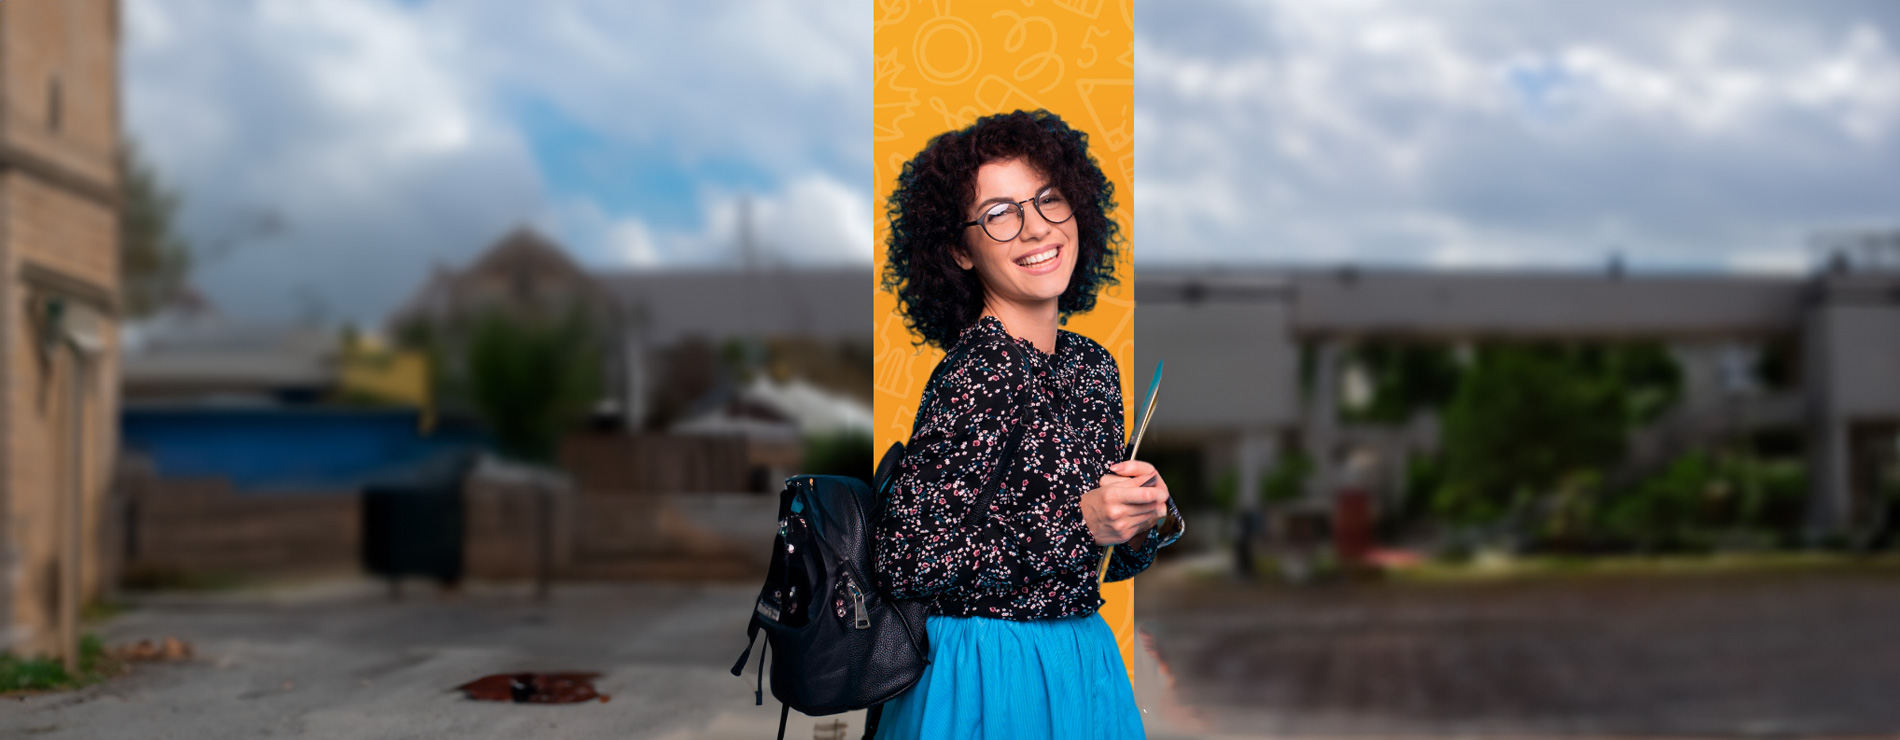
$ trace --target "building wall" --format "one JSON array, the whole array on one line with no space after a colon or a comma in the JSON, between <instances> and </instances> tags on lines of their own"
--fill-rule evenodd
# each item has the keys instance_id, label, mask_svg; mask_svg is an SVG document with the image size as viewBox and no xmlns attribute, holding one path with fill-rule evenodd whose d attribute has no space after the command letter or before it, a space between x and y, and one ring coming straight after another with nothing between
<instances>
[{"instance_id":1,"label":"building wall","mask_svg":"<svg viewBox=\"0 0 1900 740\"><path fill-rule=\"evenodd\" d=\"M1290 308L1286 301L1194 302L1143 300L1135 318L1137 337L1134 368L1121 368L1122 374L1133 374L1134 393L1124 401L1131 406L1141 403L1158 362L1165 362L1162 387L1157 392L1156 415L1150 432L1180 434L1213 429L1226 431L1288 427L1300 419L1298 348L1288 328Z\"/></svg>"},{"instance_id":2,"label":"building wall","mask_svg":"<svg viewBox=\"0 0 1900 740\"><path fill-rule=\"evenodd\" d=\"M6 103L0 129L9 145L87 179L109 183L113 178L118 142L118 0L62 0L58 2L0 3L0 92Z\"/></svg>"},{"instance_id":3,"label":"building wall","mask_svg":"<svg viewBox=\"0 0 1900 740\"><path fill-rule=\"evenodd\" d=\"M1330 274L1305 273L1294 278L1293 331L1303 336L1343 338L1378 337L1430 340L1513 339L1628 340L1633 339L1727 339L1784 335L1797 332L1808 281L1795 278L1726 276L1638 277L1591 276L1579 273L1425 272L1386 271Z\"/></svg>"},{"instance_id":4,"label":"building wall","mask_svg":"<svg viewBox=\"0 0 1900 740\"><path fill-rule=\"evenodd\" d=\"M1827 395L1828 413L1847 420L1869 420L1900 421L1900 299L1889 304L1830 306L1822 310L1821 331L1825 332L1826 376L1821 379L1831 391Z\"/></svg>"},{"instance_id":5,"label":"building wall","mask_svg":"<svg viewBox=\"0 0 1900 740\"><path fill-rule=\"evenodd\" d=\"M118 7L116 0L64 0L60 2L0 2L0 165L0 576L0 648L23 654L47 654L57 648L59 505L71 482L69 394L73 375L69 359L47 356L34 323L38 304L53 296L85 303L105 316L103 360L90 370L84 391L83 504L82 593L97 596L112 570L104 546L103 496L114 451L117 408L117 335L111 315L117 290L116 201Z\"/></svg>"}]
</instances>

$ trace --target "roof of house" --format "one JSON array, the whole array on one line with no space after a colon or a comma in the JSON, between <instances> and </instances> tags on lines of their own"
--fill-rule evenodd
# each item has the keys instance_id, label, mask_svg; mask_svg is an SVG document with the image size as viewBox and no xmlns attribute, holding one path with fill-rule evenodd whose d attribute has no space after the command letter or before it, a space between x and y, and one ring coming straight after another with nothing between
<instances>
[{"instance_id":1,"label":"roof of house","mask_svg":"<svg viewBox=\"0 0 1900 740\"><path fill-rule=\"evenodd\" d=\"M440 266L391 317L392 327L418 319L441 321L469 306L476 289L472 276L507 274L529 269L551 274L563 283L596 287L619 307L621 319L633 330L641 330L648 345L664 346L693 335L717 341L725 338L802 336L834 341L871 339L874 280L870 267L802 267L647 269L588 272L573 262L559 245L528 229L516 229L462 270Z\"/></svg>"},{"instance_id":2,"label":"roof of house","mask_svg":"<svg viewBox=\"0 0 1900 740\"><path fill-rule=\"evenodd\" d=\"M153 315L125 325L120 373L125 397L130 401L154 398L179 398L211 395L258 394L265 398L281 392L325 389L335 384L339 334L319 327L259 324L224 317L199 296L186 294Z\"/></svg>"},{"instance_id":3,"label":"roof of house","mask_svg":"<svg viewBox=\"0 0 1900 740\"><path fill-rule=\"evenodd\" d=\"M869 340L873 329L872 300L874 285L870 267L855 268L774 268L745 271L737 269L649 270L596 274L596 278L622 305L631 325L643 329L648 342L664 345L694 335L715 339L735 337L803 336L829 340Z\"/></svg>"},{"instance_id":4,"label":"roof of house","mask_svg":"<svg viewBox=\"0 0 1900 740\"><path fill-rule=\"evenodd\" d=\"M577 297L598 311L597 318L612 322L613 301L586 270L572 260L559 245L530 228L522 227L509 232L465 268L455 269L437 265L422 285L391 315L388 324L392 329L413 322L439 323L471 311L500 307L510 311L558 309Z\"/></svg>"}]
</instances>

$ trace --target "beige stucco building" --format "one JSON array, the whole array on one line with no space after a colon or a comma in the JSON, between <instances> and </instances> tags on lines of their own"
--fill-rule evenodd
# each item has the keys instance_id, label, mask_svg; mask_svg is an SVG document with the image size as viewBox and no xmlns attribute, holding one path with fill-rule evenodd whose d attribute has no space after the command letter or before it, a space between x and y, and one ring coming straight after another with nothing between
<instances>
[{"instance_id":1,"label":"beige stucco building","mask_svg":"<svg viewBox=\"0 0 1900 740\"><path fill-rule=\"evenodd\" d=\"M109 566L100 558L109 530L101 515L117 430L118 187L116 161L119 145L119 3L115 0L62 0L58 2L0 2L0 390L0 571L0 648L22 655L56 653L64 532L81 532L80 592L91 599L109 579ZM78 490L79 527L70 527L63 511Z\"/></svg>"}]
</instances>

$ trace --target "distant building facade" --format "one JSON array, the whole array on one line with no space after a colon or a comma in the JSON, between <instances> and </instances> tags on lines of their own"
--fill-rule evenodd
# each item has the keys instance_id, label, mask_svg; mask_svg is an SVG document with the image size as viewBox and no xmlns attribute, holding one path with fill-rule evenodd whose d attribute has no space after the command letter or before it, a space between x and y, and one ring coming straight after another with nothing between
<instances>
[{"instance_id":1,"label":"distant building facade","mask_svg":"<svg viewBox=\"0 0 1900 740\"><path fill-rule=\"evenodd\" d=\"M1136 387L1143 387L1156 360L1166 360L1166 383L1152 430L1156 446L1197 450L1210 481L1224 470L1238 470L1238 490L1251 492L1282 455L1302 451L1314 464L1304 504L1324 510L1344 486L1370 487L1386 504L1403 495L1405 458L1436 447L1435 422L1390 429L1345 423L1340 415L1347 349L1359 342L1656 341L1668 344L1683 367L1686 387L1676 410L1632 436L1629 459L1660 461L1721 434L1772 427L1799 430L1805 439L1809 487L1808 529L1823 538L1874 524L1881 477L1900 449L1900 271L1838 267L1811 277L1655 276L1580 273L1228 269L1144 271L1136 286ZM1740 349L1788 339L1798 350L1795 388L1778 393L1766 393L1734 370ZM1355 460L1379 459L1385 474L1361 481Z\"/></svg>"},{"instance_id":2,"label":"distant building facade","mask_svg":"<svg viewBox=\"0 0 1900 740\"><path fill-rule=\"evenodd\" d=\"M754 343L799 342L834 347L862 344L868 360L872 277L868 268L797 269L793 268L587 271L573 262L559 245L529 229L518 229L502 238L464 269L441 267L387 321L391 335L410 339L456 332L455 327L488 310L529 317L578 305L606 333L608 357L604 358L608 388L601 407L625 429L638 431L691 412L691 403L718 390L713 380L722 345L737 340ZM669 394L685 389L685 406L669 402Z\"/></svg>"},{"instance_id":3,"label":"distant building facade","mask_svg":"<svg viewBox=\"0 0 1900 740\"><path fill-rule=\"evenodd\" d=\"M114 0L0 3L0 305L0 503L0 648L19 654L50 654L58 648L59 599L77 583L77 592L91 599L113 578L101 553L110 528L101 513L116 441L118 352L115 314L118 301L119 4ZM82 568L75 579L62 578L69 534L77 531ZM75 499L79 516L76 525L66 513Z\"/></svg>"}]
</instances>

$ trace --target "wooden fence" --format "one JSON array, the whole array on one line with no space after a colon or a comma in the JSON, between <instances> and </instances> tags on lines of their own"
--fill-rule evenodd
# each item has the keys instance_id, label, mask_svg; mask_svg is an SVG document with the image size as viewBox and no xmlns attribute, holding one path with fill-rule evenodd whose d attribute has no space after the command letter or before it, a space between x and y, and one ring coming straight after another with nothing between
<instances>
[{"instance_id":1,"label":"wooden fence","mask_svg":"<svg viewBox=\"0 0 1900 740\"><path fill-rule=\"evenodd\" d=\"M796 439L777 441L750 440L737 436L704 436L591 434L571 436L562 443L559 466L573 477L579 490L596 493L776 492L783 477L796 473L802 457L802 444Z\"/></svg>"},{"instance_id":2,"label":"wooden fence","mask_svg":"<svg viewBox=\"0 0 1900 740\"><path fill-rule=\"evenodd\" d=\"M360 496L343 492L241 496L233 493L229 481L222 478L161 478L153 476L123 476L120 493L123 545L123 574L132 581L165 580L185 574L253 575L354 570L359 567L361 542Z\"/></svg>"}]
</instances>

